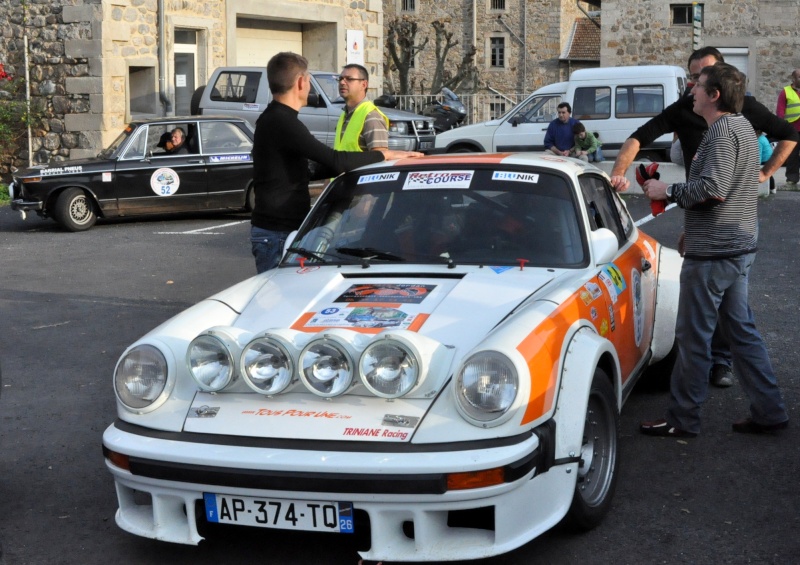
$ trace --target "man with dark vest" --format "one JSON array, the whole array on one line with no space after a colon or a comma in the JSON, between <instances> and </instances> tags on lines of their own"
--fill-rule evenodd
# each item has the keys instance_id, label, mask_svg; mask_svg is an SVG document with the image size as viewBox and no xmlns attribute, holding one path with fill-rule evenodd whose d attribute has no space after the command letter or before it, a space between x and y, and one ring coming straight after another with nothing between
<instances>
[{"instance_id":1,"label":"man with dark vest","mask_svg":"<svg viewBox=\"0 0 800 565\"><path fill-rule=\"evenodd\" d=\"M389 120L372 102L366 99L368 84L368 70L359 64L349 64L343 67L341 74L338 78L339 84L339 93L346 103L344 111L340 117L336 128L334 148L339 151L367 151L388 149L388 134Z\"/></svg>"},{"instance_id":2,"label":"man with dark vest","mask_svg":"<svg viewBox=\"0 0 800 565\"><path fill-rule=\"evenodd\" d=\"M791 76L792 83L784 88L780 93L778 97L776 113L777 116L783 118L788 122L800 133L800 69L795 69ZM800 181L800 144L798 144L790 154L786 161L786 176L787 184L794 188Z\"/></svg>"}]
</instances>

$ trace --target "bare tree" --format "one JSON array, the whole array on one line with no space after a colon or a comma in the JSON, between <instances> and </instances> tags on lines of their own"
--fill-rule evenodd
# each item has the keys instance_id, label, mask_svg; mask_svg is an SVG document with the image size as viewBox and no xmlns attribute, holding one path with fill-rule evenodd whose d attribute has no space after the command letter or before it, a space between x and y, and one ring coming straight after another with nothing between
<instances>
[{"instance_id":1,"label":"bare tree","mask_svg":"<svg viewBox=\"0 0 800 565\"><path fill-rule=\"evenodd\" d=\"M384 77L391 77L391 71L396 70L398 75L398 94L411 94L411 87L409 73L413 59L428 43L427 36L419 44L415 44L418 28L416 22L405 16L401 18L395 18L388 23L386 41L388 54L390 58L389 68L384 71Z\"/></svg>"},{"instance_id":2,"label":"bare tree","mask_svg":"<svg viewBox=\"0 0 800 565\"><path fill-rule=\"evenodd\" d=\"M388 89L397 94L413 94L413 81L410 76L411 64L416 54L422 51L429 41L429 37L425 36L417 44L418 24L406 16L395 18L388 23L386 40L388 56L384 64L384 75ZM431 94L437 94L445 87L455 90L464 83L477 77L477 69L474 63L476 48L472 46L466 49L461 60L456 66L455 72L448 70L447 60L451 50L460 43L453 40L453 33L444 29L447 22L436 20L430 23L434 30L435 46L435 67L430 86L427 90ZM420 81L421 90L426 91L424 79ZM397 72L397 85L394 84L393 72Z\"/></svg>"}]
</instances>

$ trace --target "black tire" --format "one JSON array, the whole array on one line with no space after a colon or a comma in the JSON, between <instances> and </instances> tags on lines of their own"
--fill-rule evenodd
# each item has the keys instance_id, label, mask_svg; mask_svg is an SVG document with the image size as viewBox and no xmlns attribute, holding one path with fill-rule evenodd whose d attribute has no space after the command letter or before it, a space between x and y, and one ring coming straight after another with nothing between
<instances>
[{"instance_id":1,"label":"black tire","mask_svg":"<svg viewBox=\"0 0 800 565\"><path fill-rule=\"evenodd\" d=\"M255 207L255 199L254 186L251 184L246 191L245 206L245 210L249 212L253 211Z\"/></svg>"},{"instance_id":2,"label":"black tire","mask_svg":"<svg viewBox=\"0 0 800 565\"><path fill-rule=\"evenodd\" d=\"M205 89L205 86L201 86L194 91L190 100L190 111L191 115L201 115L200 107L200 103L203 93Z\"/></svg>"},{"instance_id":3,"label":"black tire","mask_svg":"<svg viewBox=\"0 0 800 565\"><path fill-rule=\"evenodd\" d=\"M84 231L89 229L95 224L97 217L92 200L84 191L78 188L68 188L61 193L56 200L53 215L56 221L66 229L72 232Z\"/></svg>"},{"instance_id":4,"label":"black tire","mask_svg":"<svg viewBox=\"0 0 800 565\"><path fill-rule=\"evenodd\" d=\"M460 145L448 150L448 153L470 153L479 152L474 148L467 145Z\"/></svg>"},{"instance_id":5,"label":"black tire","mask_svg":"<svg viewBox=\"0 0 800 565\"><path fill-rule=\"evenodd\" d=\"M574 529L589 530L598 525L610 509L617 482L619 430L619 417L614 390L608 375L598 367L595 372L591 386L586 413L583 441L580 454L581 460L578 470L578 477L572 503L566 518L566 523Z\"/></svg>"}]
</instances>

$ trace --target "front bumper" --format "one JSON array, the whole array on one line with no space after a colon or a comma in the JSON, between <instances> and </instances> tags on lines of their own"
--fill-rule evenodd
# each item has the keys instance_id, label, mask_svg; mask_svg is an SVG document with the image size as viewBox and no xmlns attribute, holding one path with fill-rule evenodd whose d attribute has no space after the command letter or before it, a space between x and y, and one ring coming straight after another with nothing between
<instances>
[{"instance_id":1,"label":"front bumper","mask_svg":"<svg viewBox=\"0 0 800 565\"><path fill-rule=\"evenodd\" d=\"M352 502L355 511L367 514L372 547L360 554L367 559L401 561L439 561L480 558L504 553L520 546L553 526L567 513L574 490L578 464L573 462L547 470L551 463L552 425L493 447L473 445L460 448L457 443L434 446L395 445L359 443L338 451L325 449L308 442L288 441L281 443L255 438L236 438L198 434L157 432L118 421L106 430L103 441L107 466L115 478L119 507L115 518L121 529L143 536L181 544L199 544L197 507L205 492L276 499ZM503 467L506 479L503 484L466 490L447 490L447 474ZM129 456L129 470L118 467L109 456L111 451ZM490 525L462 527L464 516L477 516ZM336 450L346 444L337 442ZM304 443L315 448L303 448Z\"/></svg>"},{"instance_id":2,"label":"front bumper","mask_svg":"<svg viewBox=\"0 0 800 565\"><path fill-rule=\"evenodd\" d=\"M21 199L12 200L10 204L12 210L21 211L34 211L39 212L43 211L44 207L44 203L41 201L28 201Z\"/></svg>"}]
</instances>

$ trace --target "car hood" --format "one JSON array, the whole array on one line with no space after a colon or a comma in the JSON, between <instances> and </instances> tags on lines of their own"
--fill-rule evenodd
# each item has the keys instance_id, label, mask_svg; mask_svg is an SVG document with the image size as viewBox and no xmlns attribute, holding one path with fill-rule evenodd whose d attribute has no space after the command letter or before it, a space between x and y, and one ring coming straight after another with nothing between
<instances>
[{"instance_id":1,"label":"car hood","mask_svg":"<svg viewBox=\"0 0 800 565\"><path fill-rule=\"evenodd\" d=\"M385 329L405 329L428 337L446 346L449 357L441 383L445 383L464 355L481 342L487 334L527 298L553 280L555 273L544 270L509 267L473 267L465 269L449 269L436 266L428 272L392 272L389 267L370 267L374 273L366 274L359 268L278 269L264 276L269 279L258 289L235 323L235 327L254 334L268 329L285 328L314 333L331 328L346 328L366 335L379 333ZM302 388L268 398L247 392L219 394L197 392L183 427L190 432L295 439L407 442L437 397L385 399L376 397L364 390L329 399L318 397Z\"/></svg>"}]
</instances>

